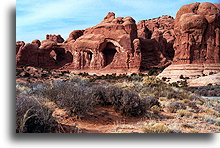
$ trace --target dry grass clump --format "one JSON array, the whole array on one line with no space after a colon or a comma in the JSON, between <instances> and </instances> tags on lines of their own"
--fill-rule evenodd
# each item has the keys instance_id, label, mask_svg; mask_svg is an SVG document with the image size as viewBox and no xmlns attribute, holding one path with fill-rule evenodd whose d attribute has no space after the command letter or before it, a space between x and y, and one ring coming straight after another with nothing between
<instances>
[{"instance_id":1,"label":"dry grass clump","mask_svg":"<svg viewBox=\"0 0 220 148\"><path fill-rule=\"evenodd\" d=\"M187 104L192 101L188 99L184 99L180 101L184 103L185 104Z\"/></svg>"},{"instance_id":2,"label":"dry grass clump","mask_svg":"<svg viewBox=\"0 0 220 148\"><path fill-rule=\"evenodd\" d=\"M151 111L155 114L159 114L161 111L160 112L160 107L156 105L155 105L151 107Z\"/></svg>"},{"instance_id":3,"label":"dry grass clump","mask_svg":"<svg viewBox=\"0 0 220 148\"><path fill-rule=\"evenodd\" d=\"M147 133L169 133L173 132L168 126L163 123L156 123L154 124L147 124L142 127L144 132Z\"/></svg>"},{"instance_id":4,"label":"dry grass clump","mask_svg":"<svg viewBox=\"0 0 220 148\"><path fill-rule=\"evenodd\" d=\"M205 111L207 114L212 116L219 117L219 112L214 110L215 109L207 108L206 107Z\"/></svg>"},{"instance_id":5,"label":"dry grass clump","mask_svg":"<svg viewBox=\"0 0 220 148\"><path fill-rule=\"evenodd\" d=\"M142 82L144 86L146 86L158 84L162 83L162 81L158 78L154 76L148 76L144 77Z\"/></svg>"},{"instance_id":6,"label":"dry grass clump","mask_svg":"<svg viewBox=\"0 0 220 148\"><path fill-rule=\"evenodd\" d=\"M192 113L186 110L182 109L178 110L177 111L178 116L183 117L188 117L192 116Z\"/></svg>"},{"instance_id":7,"label":"dry grass clump","mask_svg":"<svg viewBox=\"0 0 220 148\"><path fill-rule=\"evenodd\" d=\"M174 102L170 102L167 107L169 112L174 113L176 113L176 111L182 109L186 109L186 106L181 102L176 101Z\"/></svg>"},{"instance_id":8,"label":"dry grass clump","mask_svg":"<svg viewBox=\"0 0 220 148\"><path fill-rule=\"evenodd\" d=\"M196 133L199 133L200 131L196 129L191 129L187 132L190 133L194 133L192 134Z\"/></svg>"},{"instance_id":9,"label":"dry grass clump","mask_svg":"<svg viewBox=\"0 0 220 148\"><path fill-rule=\"evenodd\" d=\"M22 97L17 97L16 100L16 132L19 133L45 133L56 132L56 131L58 128L58 124L52 116L52 111L48 110L50 109L46 107L41 104L37 99L24 96Z\"/></svg>"},{"instance_id":10,"label":"dry grass clump","mask_svg":"<svg viewBox=\"0 0 220 148\"><path fill-rule=\"evenodd\" d=\"M193 128L195 127L191 124L187 123L183 123L180 125L184 128Z\"/></svg>"},{"instance_id":11,"label":"dry grass clump","mask_svg":"<svg viewBox=\"0 0 220 148\"><path fill-rule=\"evenodd\" d=\"M204 119L206 115L202 114L193 114L193 116L191 116L195 119Z\"/></svg>"}]
</instances>

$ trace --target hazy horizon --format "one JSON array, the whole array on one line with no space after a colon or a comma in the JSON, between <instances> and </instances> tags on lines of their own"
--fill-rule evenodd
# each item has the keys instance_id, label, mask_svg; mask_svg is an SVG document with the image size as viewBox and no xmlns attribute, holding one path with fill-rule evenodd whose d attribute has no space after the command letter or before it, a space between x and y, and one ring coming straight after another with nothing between
<instances>
[{"instance_id":1,"label":"hazy horizon","mask_svg":"<svg viewBox=\"0 0 220 148\"><path fill-rule=\"evenodd\" d=\"M79 29L83 29L94 26L102 21L108 12L114 12L118 18L120 15L121 17L132 16L136 21L136 23L141 20L144 20L158 17L164 15L170 15L174 17L176 13L182 5L197 2L206 2L219 3L218 0L180 0L176 1L170 0L137 0L133 1L125 0L105 0L107 1L99 0L85 0L81 1L73 0L49 0L45 1L41 0L17 0L16 7L16 40L21 41L30 42L35 39L44 40L47 33L48 34L59 34L65 39L68 37L69 33L75 30Z\"/></svg>"}]
</instances>

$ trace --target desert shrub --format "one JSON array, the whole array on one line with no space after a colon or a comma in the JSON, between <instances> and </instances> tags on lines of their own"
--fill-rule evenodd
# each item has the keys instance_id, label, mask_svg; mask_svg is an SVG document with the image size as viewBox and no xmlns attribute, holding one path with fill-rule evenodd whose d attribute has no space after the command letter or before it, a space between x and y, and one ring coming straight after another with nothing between
<instances>
[{"instance_id":1,"label":"desert shrub","mask_svg":"<svg viewBox=\"0 0 220 148\"><path fill-rule=\"evenodd\" d=\"M146 104L147 107L150 108L155 105L160 106L160 104L157 98L150 96L143 98L143 100Z\"/></svg>"},{"instance_id":2,"label":"desert shrub","mask_svg":"<svg viewBox=\"0 0 220 148\"><path fill-rule=\"evenodd\" d=\"M205 111L207 114L212 116L219 117L219 112L214 110L210 108L206 108Z\"/></svg>"},{"instance_id":3,"label":"desert shrub","mask_svg":"<svg viewBox=\"0 0 220 148\"><path fill-rule=\"evenodd\" d=\"M162 81L154 76L147 76L143 78L143 85L145 86L154 85L152 86L156 85L160 85L162 82Z\"/></svg>"},{"instance_id":4,"label":"desert shrub","mask_svg":"<svg viewBox=\"0 0 220 148\"><path fill-rule=\"evenodd\" d=\"M215 73L213 72L209 72L209 75L213 75Z\"/></svg>"},{"instance_id":5,"label":"desert shrub","mask_svg":"<svg viewBox=\"0 0 220 148\"><path fill-rule=\"evenodd\" d=\"M184 128L193 128L195 127L191 124L187 123L183 123L180 125Z\"/></svg>"},{"instance_id":6,"label":"desert shrub","mask_svg":"<svg viewBox=\"0 0 220 148\"><path fill-rule=\"evenodd\" d=\"M178 116L183 117L188 117L192 116L192 113L186 110L182 109L178 110L177 111Z\"/></svg>"},{"instance_id":7,"label":"desert shrub","mask_svg":"<svg viewBox=\"0 0 220 148\"><path fill-rule=\"evenodd\" d=\"M193 87L188 88L187 90L188 90L195 93L196 94L200 96L220 96L220 86L216 85L217 86L212 85L212 86L210 85L208 86Z\"/></svg>"},{"instance_id":8,"label":"desert shrub","mask_svg":"<svg viewBox=\"0 0 220 148\"><path fill-rule=\"evenodd\" d=\"M124 90L118 87L114 86L107 86L107 87L100 89L98 90L100 91L95 91L95 96L97 96L97 97L101 104L105 106L108 105L112 105L114 109L124 115L129 116L143 116L146 110L146 105L140 98L137 93L136 93L132 91ZM97 86L95 87L99 87L101 86Z\"/></svg>"},{"instance_id":9,"label":"desert shrub","mask_svg":"<svg viewBox=\"0 0 220 148\"><path fill-rule=\"evenodd\" d=\"M151 111L155 114L159 114L160 112L160 107L156 105L155 105L151 107Z\"/></svg>"},{"instance_id":10,"label":"desert shrub","mask_svg":"<svg viewBox=\"0 0 220 148\"><path fill-rule=\"evenodd\" d=\"M58 128L58 124L52 116L52 111L48 110L50 109L44 106L36 99L23 96L24 97L17 97L16 100L16 132L19 133L41 133L56 132L56 131Z\"/></svg>"},{"instance_id":11,"label":"desert shrub","mask_svg":"<svg viewBox=\"0 0 220 148\"><path fill-rule=\"evenodd\" d=\"M204 119L205 117L205 115L203 114L193 114L192 118L193 117L195 119Z\"/></svg>"},{"instance_id":12,"label":"desert shrub","mask_svg":"<svg viewBox=\"0 0 220 148\"><path fill-rule=\"evenodd\" d=\"M38 96L47 98L51 101L55 102L60 108L64 108L70 111L74 114L78 116L82 116L87 113L93 110L96 105L106 106L111 105L115 110L124 115L129 116L139 116L144 115L146 109L146 105L134 91L130 91L122 89L122 88L103 83L92 83L86 79L83 79L76 83L71 81L65 81L67 82L62 81L58 84L52 83L52 85L42 90L38 91Z\"/></svg>"},{"instance_id":13,"label":"desert shrub","mask_svg":"<svg viewBox=\"0 0 220 148\"><path fill-rule=\"evenodd\" d=\"M172 82L170 85L174 87L179 87L178 83L176 82Z\"/></svg>"},{"instance_id":14,"label":"desert shrub","mask_svg":"<svg viewBox=\"0 0 220 148\"><path fill-rule=\"evenodd\" d=\"M184 79L184 76L182 75L181 74L179 78L181 79Z\"/></svg>"},{"instance_id":15,"label":"desert shrub","mask_svg":"<svg viewBox=\"0 0 220 148\"><path fill-rule=\"evenodd\" d=\"M147 124L142 127L144 132L147 133L169 133L173 132L168 126L162 123L156 123L154 124Z\"/></svg>"},{"instance_id":16,"label":"desert shrub","mask_svg":"<svg viewBox=\"0 0 220 148\"><path fill-rule=\"evenodd\" d=\"M196 102L188 102L187 105L193 109L197 109L198 107L196 104Z\"/></svg>"},{"instance_id":17,"label":"desert shrub","mask_svg":"<svg viewBox=\"0 0 220 148\"><path fill-rule=\"evenodd\" d=\"M186 80L182 81L182 79L179 83L179 86L182 87L187 87L188 85L187 81Z\"/></svg>"},{"instance_id":18,"label":"desert shrub","mask_svg":"<svg viewBox=\"0 0 220 148\"><path fill-rule=\"evenodd\" d=\"M160 96L159 101L166 101L168 99L165 97L161 97Z\"/></svg>"},{"instance_id":19,"label":"desert shrub","mask_svg":"<svg viewBox=\"0 0 220 148\"><path fill-rule=\"evenodd\" d=\"M174 99L172 98L176 99L180 98L180 94L174 91L170 92L169 92L167 96L168 99Z\"/></svg>"},{"instance_id":20,"label":"desert shrub","mask_svg":"<svg viewBox=\"0 0 220 148\"><path fill-rule=\"evenodd\" d=\"M186 106L181 102L176 101L174 102L170 102L167 107L169 112L174 113L178 110L182 109L186 109Z\"/></svg>"},{"instance_id":21,"label":"desert shrub","mask_svg":"<svg viewBox=\"0 0 220 148\"><path fill-rule=\"evenodd\" d=\"M119 102L121 103L121 105L118 110L124 115L129 116L141 116L145 114L146 112L146 106L145 102L141 100L139 96L134 92L126 90L123 91L123 96Z\"/></svg>"},{"instance_id":22,"label":"desert shrub","mask_svg":"<svg viewBox=\"0 0 220 148\"><path fill-rule=\"evenodd\" d=\"M187 104L192 101L188 99L184 99L181 101L185 104Z\"/></svg>"},{"instance_id":23,"label":"desert shrub","mask_svg":"<svg viewBox=\"0 0 220 148\"><path fill-rule=\"evenodd\" d=\"M167 80L167 77L162 77L162 80L165 81Z\"/></svg>"},{"instance_id":24,"label":"desert shrub","mask_svg":"<svg viewBox=\"0 0 220 148\"><path fill-rule=\"evenodd\" d=\"M142 79L143 77L138 75L137 73L136 75L132 75L130 76L130 80L135 81L140 81L138 82L142 81Z\"/></svg>"},{"instance_id":25,"label":"desert shrub","mask_svg":"<svg viewBox=\"0 0 220 148\"><path fill-rule=\"evenodd\" d=\"M193 101L200 100L201 99L198 95L194 94L190 94L188 99Z\"/></svg>"},{"instance_id":26,"label":"desert shrub","mask_svg":"<svg viewBox=\"0 0 220 148\"><path fill-rule=\"evenodd\" d=\"M92 90L88 89L90 87L84 87L84 84L81 84L77 86L71 85L71 83L65 82L61 83L63 84L58 85L54 85L51 87L43 91L42 92L41 94L48 99L56 103L58 107L67 109L68 110L75 114L75 115L80 116L84 115L87 112L92 109L96 102L93 101L96 101L92 99Z\"/></svg>"}]
</instances>

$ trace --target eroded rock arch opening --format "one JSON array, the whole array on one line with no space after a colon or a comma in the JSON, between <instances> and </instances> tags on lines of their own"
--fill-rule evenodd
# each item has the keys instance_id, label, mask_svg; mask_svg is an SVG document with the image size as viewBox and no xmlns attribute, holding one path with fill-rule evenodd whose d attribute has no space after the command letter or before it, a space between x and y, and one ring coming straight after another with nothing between
<instances>
[{"instance_id":1,"label":"eroded rock arch opening","mask_svg":"<svg viewBox=\"0 0 220 148\"><path fill-rule=\"evenodd\" d=\"M116 53L117 52L116 47L113 43L109 42L108 41L105 47L102 51L104 60L104 67L105 67L112 63L113 60Z\"/></svg>"}]
</instances>

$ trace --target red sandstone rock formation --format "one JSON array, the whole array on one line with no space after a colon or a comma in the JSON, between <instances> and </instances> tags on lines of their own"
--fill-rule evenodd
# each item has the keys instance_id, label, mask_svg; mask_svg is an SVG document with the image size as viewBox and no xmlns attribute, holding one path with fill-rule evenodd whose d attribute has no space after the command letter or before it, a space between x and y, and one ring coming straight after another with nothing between
<instances>
[{"instance_id":1,"label":"red sandstone rock formation","mask_svg":"<svg viewBox=\"0 0 220 148\"><path fill-rule=\"evenodd\" d=\"M211 3L206 2L204 3L196 3L185 5L177 12L175 22L175 37L176 39L174 45L175 52L174 61L175 64L189 64L194 63L198 64L207 63L219 63L219 8L215 5Z\"/></svg>"},{"instance_id":2,"label":"red sandstone rock formation","mask_svg":"<svg viewBox=\"0 0 220 148\"><path fill-rule=\"evenodd\" d=\"M115 18L115 14L111 12L107 15L101 23L93 27L88 28L84 31L83 35L76 39L75 41L68 45L68 50L72 53L74 58L70 68L77 69L88 69L92 70L107 69L105 70L112 69L120 69L139 68L140 66L134 64L139 62L132 62L132 60L135 60L134 55L133 40L137 38L137 30L135 22L133 18L129 17L124 17L126 18L121 17Z\"/></svg>"},{"instance_id":3,"label":"red sandstone rock formation","mask_svg":"<svg viewBox=\"0 0 220 148\"><path fill-rule=\"evenodd\" d=\"M102 22L95 26L82 30L75 30L70 33L69 37L65 40L59 35L46 35L46 40L43 41L35 40L30 44L23 45L25 44L22 42L16 42L17 66L26 65L51 68L59 68L65 66L64 68L81 71L90 70L90 71L97 70L107 71L113 73L119 69L120 70L128 72L139 72L139 71L154 67L159 67L170 64L173 60L173 64L186 64L197 63L201 64L206 63L219 63L219 29L218 25L219 11L219 4L203 3L194 3L181 7L177 13L175 21L171 16L166 15L158 18L140 21L137 25L132 17L115 17L114 12L109 12Z\"/></svg>"},{"instance_id":4,"label":"red sandstone rock formation","mask_svg":"<svg viewBox=\"0 0 220 148\"><path fill-rule=\"evenodd\" d=\"M174 44L175 54L173 64L166 68L158 77L162 78L163 77L171 78L170 82L176 81L180 81L180 75L194 79L200 76L207 75L211 72L214 73L218 73L220 69L219 66L219 4L214 4L206 2L204 3L195 3L182 6L178 12L177 12L175 21L174 26L175 40Z\"/></svg>"},{"instance_id":5,"label":"red sandstone rock formation","mask_svg":"<svg viewBox=\"0 0 220 148\"><path fill-rule=\"evenodd\" d=\"M168 45L173 43L173 18L169 16L165 16L152 20L142 21L136 25L135 20L131 17L117 17L116 19L114 12L109 12L108 14L101 23L93 27L82 30L75 30L71 32L67 40L64 42L63 38L59 35L46 35L46 40L41 43L39 40L35 40L30 44L22 48L21 53L18 54L17 59L17 65L29 65L52 68L60 66L57 65L63 65L67 63L71 63L66 68L78 70L99 70L112 71L119 69L131 72L138 72L146 68L162 66L168 63L171 58L172 60L172 54L170 57L170 49L172 52L172 46ZM27 59L29 54L33 54L31 59ZM34 48L29 51L26 51L30 48ZM34 62L33 64L32 59L35 59Z\"/></svg>"},{"instance_id":6,"label":"red sandstone rock formation","mask_svg":"<svg viewBox=\"0 0 220 148\"><path fill-rule=\"evenodd\" d=\"M67 43L73 41L73 42L78 38L83 35L84 31L85 30L75 30L70 33L68 39L64 42Z\"/></svg>"},{"instance_id":7,"label":"red sandstone rock formation","mask_svg":"<svg viewBox=\"0 0 220 148\"><path fill-rule=\"evenodd\" d=\"M16 55L22 46L23 47L25 44L25 42L24 41L17 41L16 44Z\"/></svg>"},{"instance_id":8,"label":"red sandstone rock formation","mask_svg":"<svg viewBox=\"0 0 220 148\"><path fill-rule=\"evenodd\" d=\"M161 17L152 19L139 21L137 25L138 31L138 37L141 41L142 56L141 61L141 68L146 69L144 68L157 67L162 66L168 64L172 59L174 55L173 42L174 44L174 33L173 28L174 24L174 20L175 19L170 16L166 15Z\"/></svg>"},{"instance_id":9,"label":"red sandstone rock formation","mask_svg":"<svg viewBox=\"0 0 220 148\"><path fill-rule=\"evenodd\" d=\"M64 39L59 35L48 35L48 33L46 36L46 40L50 40L54 41L58 43L63 43L64 41Z\"/></svg>"},{"instance_id":10,"label":"red sandstone rock formation","mask_svg":"<svg viewBox=\"0 0 220 148\"><path fill-rule=\"evenodd\" d=\"M17 42L16 45L16 50L19 49L16 55L16 62L17 66L27 66L27 65L39 67L48 68L57 68L61 67L68 62L72 62L72 60L68 59L69 53L66 52L64 48L60 48L60 47L57 42L50 39L46 40L44 40L41 42L38 40L33 40L32 43L29 43L24 45L24 42Z\"/></svg>"}]
</instances>

